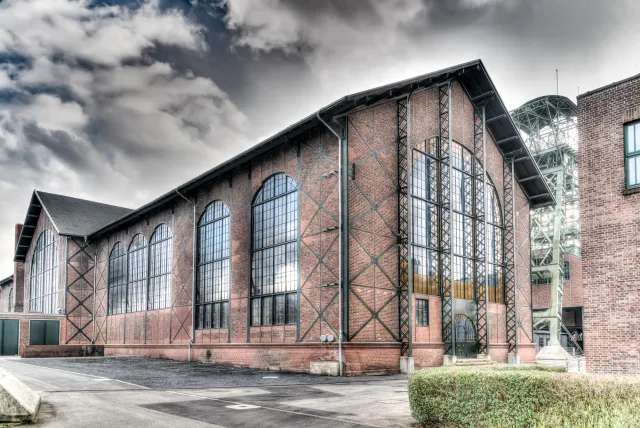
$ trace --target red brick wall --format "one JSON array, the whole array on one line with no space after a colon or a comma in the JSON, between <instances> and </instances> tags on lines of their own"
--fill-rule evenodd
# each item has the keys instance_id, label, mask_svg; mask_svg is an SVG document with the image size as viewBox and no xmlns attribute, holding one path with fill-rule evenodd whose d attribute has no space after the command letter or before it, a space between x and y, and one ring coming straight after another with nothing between
<instances>
[{"instance_id":1,"label":"red brick wall","mask_svg":"<svg viewBox=\"0 0 640 428\"><path fill-rule=\"evenodd\" d=\"M578 98L579 158L581 186L580 210L582 221L582 261L584 292L585 347L588 371L596 373L615 373L640 374L640 281L637 268L640 264L640 193L625 191L624 142L624 123L640 118L640 79L636 79Z\"/></svg>"},{"instance_id":2,"label":"red brick wall","mask_svg":"<svg viewBox=\"0 0 640 428\"><path fill-rule=\"evenodd\" d=\"M349 239L349 337L352 342L386 342L398 340L398 302L396 294L398 267L398 259L396 239L397 231L397 102L390 102L348 116L348 162L355 165L355 179L351 178L348 183Z\"/></svg>"},{"instance_id":3,"label":"red brick wall","mask_svg":"<svg viewBox=\"0 0 640 428\"><path fill-rule=\"evenodd\" d=\"M8 314L0 314L0 319L15 319L19 320L19 355L22 356L25 354L25 349L29 346L30 328L30 320L60 320L60 343L62 344L66 335L66 329L67 325L65 322L65 317L60 315L48 315L33 313L16 313ZM56 348L52 344L50 348Z\"/></svg>"}]
</instances>

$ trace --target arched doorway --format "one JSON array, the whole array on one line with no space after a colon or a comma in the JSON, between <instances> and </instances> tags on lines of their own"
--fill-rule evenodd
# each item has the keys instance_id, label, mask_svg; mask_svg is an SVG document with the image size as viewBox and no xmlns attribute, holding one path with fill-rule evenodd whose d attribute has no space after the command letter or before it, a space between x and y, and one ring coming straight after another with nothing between
<instances>
[{"instance_id":1,"label":"arched doorway","mask_svg":"<svg viewBox=\"0 0 640 428\"><path fill-rule=\"evenodd\" d=\"M477 356L477 345L475 328L472 320L467 315L461 314L455 314L455 328L456 356L460 358L472 358Z\"/></svg>"}]
</instances>

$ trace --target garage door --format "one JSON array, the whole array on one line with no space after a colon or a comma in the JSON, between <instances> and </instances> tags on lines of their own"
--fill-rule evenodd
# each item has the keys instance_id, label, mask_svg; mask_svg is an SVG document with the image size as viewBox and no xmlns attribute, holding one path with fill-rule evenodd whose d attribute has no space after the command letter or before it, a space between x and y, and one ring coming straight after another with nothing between
<instances>
[{"instance_id":1,"label":"garage door","mask_svg":"<svg viewBox=\"0 0 640 428\"><path fill-rule=\"evenodd\" d=\"M7 319L2 319L0 322L0 355L18 355L19 324L19 320Z\"/></svg>"}]
</instances>

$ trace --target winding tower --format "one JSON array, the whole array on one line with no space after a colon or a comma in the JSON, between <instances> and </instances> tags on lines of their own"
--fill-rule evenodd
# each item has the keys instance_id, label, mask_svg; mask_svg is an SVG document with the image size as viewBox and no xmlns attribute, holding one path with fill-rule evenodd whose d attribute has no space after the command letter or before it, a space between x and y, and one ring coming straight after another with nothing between
<instances>
[{"instance_id":1,"label":"winding tower","mask_svg":"<svg viewBox=\"0 0 640 428\"><path fill-rule=\"evenodd\" d=\"M555 196L556 204L531 210L531 230L532 284L550 284L549 306L544 310L534 311L534 331L548 329L550 336L548 346L560 345L561 330L566 330L562 323L563 282L565 277L564 255L581 256L579 202L579 186L577 156L578 143L577 132L577 107L571 100L563 96L551 95L534 99L513 110L511 114L522 135L523 139Z\"/></svg>"}]
</instances>

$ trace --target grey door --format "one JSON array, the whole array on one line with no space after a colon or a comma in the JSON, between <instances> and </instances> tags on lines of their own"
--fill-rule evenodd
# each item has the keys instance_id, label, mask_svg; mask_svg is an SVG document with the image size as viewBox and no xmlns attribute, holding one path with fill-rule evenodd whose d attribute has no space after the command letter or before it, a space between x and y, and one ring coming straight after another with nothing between
<instances>
[{"instance_id":1,"label":"grey door","mask_svg":"<svg viewBox=\"0 0 640 428\"><path fill-rule=\"evenodd\" d=\"M12 319L2 319L0 322L0 355L18 355L19 326L19 321Z\"/></svg>"}]
</instances>

